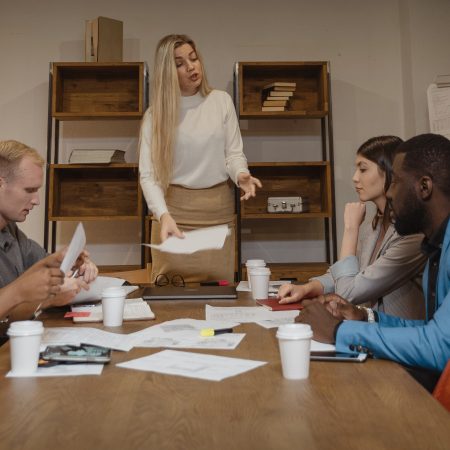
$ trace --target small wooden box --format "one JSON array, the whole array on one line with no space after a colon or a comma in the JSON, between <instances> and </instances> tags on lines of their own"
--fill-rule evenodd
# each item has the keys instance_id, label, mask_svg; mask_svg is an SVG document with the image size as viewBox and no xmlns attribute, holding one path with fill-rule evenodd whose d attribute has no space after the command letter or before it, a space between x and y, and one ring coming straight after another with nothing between
<instances>
[{"instance_id":1,"label":"small wooden box","mask_svg":"<svg viewBox=\"0 0 450 450\"><path fill-rule=\"evenodd\" d=\"M92 20L86 20L85 37L85 62L121 62L123 59L123 22L121 21L104 17L99 17Z\"/></svg>"},{"instance_id":2,"label":"small wooden box","mask_svg":"<svg viewBox=\"0 0 450 450\"><path fill-rule=\"evenodd\" d=\"M144 110L143 102L144 76L145 63L52 63L52 116L60 120L79 120L117 118L123 119L130 118L134 119L142 117Z\"/></svg>"}]
</instances>

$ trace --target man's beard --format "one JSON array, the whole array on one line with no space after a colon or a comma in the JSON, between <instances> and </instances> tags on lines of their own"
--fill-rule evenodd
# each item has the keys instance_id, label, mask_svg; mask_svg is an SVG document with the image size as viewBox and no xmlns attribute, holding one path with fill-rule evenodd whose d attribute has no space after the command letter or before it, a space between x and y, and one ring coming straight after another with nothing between
<instances>
[{"instance_id":1,"label":"man's beard","mask_svg":"<svg viewBox=\"0 0 450 450\"><path fill-rule=\"evenodd\" d=\"M398 216L394 213L395 220L394 225L397 232L401 235L409 235L423 232L428 219L425 206L420 202L418 200L413 191L410 191L408 196L404 203L402 208Z\"/></svg>"}]
</instances>

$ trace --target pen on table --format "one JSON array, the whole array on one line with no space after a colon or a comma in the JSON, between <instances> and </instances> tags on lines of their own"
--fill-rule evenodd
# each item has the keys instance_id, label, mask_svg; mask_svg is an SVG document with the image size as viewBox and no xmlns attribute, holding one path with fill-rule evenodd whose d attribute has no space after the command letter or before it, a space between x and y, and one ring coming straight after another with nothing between
<instances>
[{"instance_id":1,"label":"pen on table","mask_svg":"<svg viewBox=\"0 0 450 450\"><path fill-rule=\"evenodd\" d=\"M230 333L234 332L233 331L233 328L213 329L215 328L205 328L200 331L200 335L203 337L209 337L221 334Z\"/></svg>"},{"instance_id":2,"label":"pen on table","mask_svg":"<svg viewBox=\"0 0 450 450\"><path fill-rule=\"evenodd\" d=\"M218 280L216 281L206 281L200 282L200 285L203 286L228 286L229 284L230 283L226 280Z\"/></svg>"}]
</instances>

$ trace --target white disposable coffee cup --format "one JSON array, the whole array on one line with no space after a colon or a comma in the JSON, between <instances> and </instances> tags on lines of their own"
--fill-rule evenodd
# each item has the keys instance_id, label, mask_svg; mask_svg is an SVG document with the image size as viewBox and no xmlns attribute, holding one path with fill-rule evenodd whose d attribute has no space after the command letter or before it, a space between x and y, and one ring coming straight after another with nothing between
<instances>
[{"instance_id":1,"label":"white disposable coffee cup","mask_svg":"<svg viewBox=\"0 0 450 450\"><path fill-rule=\"evenodd\" d=\"M256 267L252 268L250 276L251 284L252 296L254 300L261 299L268 299L269 283L271 273L270 269L266 267Z\"/></svg>"},{"instance_id":2,"label":"white disposable coffee cup","mask_svg":"<svg viewBox=\"0 0 450 450\"><path fill-rule=\"evenodd\" d=\"M36 372L38 365L41 341L44 330L42 321L18 321L11 323L7 332L10 342L11 372L17 375L30 375Z\"/></svg>"},{"instance_id":3,"label":"white disposable coffee cup","mask_svg":"<svg viewBox=\"0 0 450 450\"><path fill-rule=\"evenodd\" d=\"M294 323L290 324L281 325L278 329L276 336L278 338L281 360L283 376L288 379L296 380L308 378L309 374L311 339L313 335L310 325L304 324Z\"/></svg>"},{"instance_id":4,"label":"white disposable coffee cup","mask_svg":"<svg viewBox=\"0 0 450 450\"><path fill-rule=\"evenodd\" d=\"M125 289L121 287L111 287L105 288L102 292L102 305L103 323L105 326L112 327L121 326L123 322L123 317L126 293Z\"/></svg>"},{"instance_id":5,"label":"white disposable coffee cup","mask_svg":"<svg viewBox=\"0 0 450 450\"><path fill-rule=\"evenodd\" d=\"M249 289L251 289L251 279L250 275L253 268L261 267L265 267L266 265L265 261L262 259L249 259L251 260L247 260L246 264L247 272L247 276Z\"/></svg>"}]
</instances>

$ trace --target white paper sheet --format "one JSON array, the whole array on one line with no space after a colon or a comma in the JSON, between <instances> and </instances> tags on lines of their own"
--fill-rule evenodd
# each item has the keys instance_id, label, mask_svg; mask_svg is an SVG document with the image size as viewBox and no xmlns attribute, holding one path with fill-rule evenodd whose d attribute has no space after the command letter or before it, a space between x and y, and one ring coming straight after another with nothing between
<instances>
[{"instance_id":1,"label":"white paper sheet","mask_svg":"<svg viewBox=\"0 0 450 450\"><path fill-rule=\"evenodd\" d=\"M49 328L45 328L41 344L42 348L48 345L59 345L66 344L79 345L82 343L106 347L117 350L128 351L133 347L131 341L126 334L113 333L94 328L84 327L53 327Z\"/></svg>"},{"instance_id":2,"label":"white paper sheet","mask_svg":"<svg viewBox=\"0 0 450 450\"><path fill-rule=\"evenodd\" d=\"M204 328L210 328L219 329L236 327L238 323L219 321L210 321L190 319L178 319L162 323L128 335L135 347L158 348L156 347L179 348L213 349L230 350L235 349L244 337L244 333L226 333L215 336L207 337L200 336L200 331Z\"/></svg>"},{"instance_id":3,"label":"white paper sheet","mask_svg":"<svg viewBox=\"0 0 450 450\"><path fill-rule=\"evenodd\" d=\"M141 298L135 298L131 299L126 299L125 301L123 319L126 320L150 320L155 318L155 316L149 305ZM72 306L72 312L88 312L91 314L87 317L74 317L73 320L75 323L90 322L102 322L103 318L102 308L102 304L100 301L97 305L77 306Z\"/></svg>"},{"instance_id":4,"label":"white paper sheet","mask_svg":"<svg viewBox=\"0 0 450 450\"><path fill-rule=\"evenodd\" d=\"M176 375L206 380L217 381L243 373L266 364L266 362L241 359L195 353L185 352L170 350L165 350L155 354L141 358L118 364L116 365L119 367L138 370L149 371L165 374Z\"/></svg>"},{"instance_id":5,"label":"white paper sheet","mask_svg":"<svg viewBox=\"0 0 450 450\"><path fill-rule=\"evenodd\" d=\"M427 90L428 105L429 113L430 131L433 133L440 134L450 139L450 87L439 87L435 84L431 84Z\"/></svg>"},{"instance_id":6,"label":"white paper sheet","mask_svg":"<svg viewBox=\"0 0 450 450\"><path fill-rule=\"evenodd\" d=\"M77 226L64 258L61 264L60 269L63 273L67 274L71 270L80 254L86 246L86 237L84 228L82 223L80 222Z\"/></svg>"},{"instance_id":7,"label":"white paper sheet","mask_svg":"<svg viewBox=\"0 0 450 450\"><path fill-rule=\"evenodd\" d=\"M11 371L6 374L6 377L11 378L45 377L64 376L96 375L101 375L104 365L102 364L60 364L50 367L44 367L38 368L36 372L32 374L28 375L21 375L13 374Z\"/></svg>"},{"instance_id":8,"label":"white paper sheet","mask_svg":"<svg viewBox=\"0 0 450 450\"><path fill-rule=\"evenodd\" d=\"M272 311L262 307L214 307L209 305L205 305L205 312L206 320L223 320L234 321L242 323L248 323L269 320L276 320L294 318L299 314L299 310L289 311Z\"/></svg>"},{"instance_id":9,"label":"white paper sheet","mask_svg":"<svg viewBox=\"0 0 450 450\"><path fill-rule=\"evenodd\" d=\"M269 293L277 293L280 286L284 284L288 284L291 282L288 280L275 280L273 281L269 281ZM249 292L251 292L251 288L249 287L247 279L243 281L240 281L237 287L236 286L236 291Z\"/></svg>"},{"instance_id":10,"label":"white paper sheet","mask_svg":"<svg viewBox=\"0 0 450 450\"><path fill-rule=\"evenodd\" d=\"M74 298L71 303L73 304L85 302L89 302L101 300L101 296L103 289L109 287L113 287L120 286L124 288L127 295L132 292L138 289L138 286L122 286L125 281L124 279L114 277L98 276L94 281L89 284L89 290L82 289Z\"/></svg>"},{"instance_id":11,"label":"white paper sheet","mask_svg":"<svg viewBox=\"0 0 450 450\"><path fill-rule=\"evenodd\" d=\"M336 348L334 344L327 344L312 340L311 343L311 351L320 352L336 351Z\"/></svg>"},{"instance_id":12,"label":"white paper sheet","mask_svg":"<svg viewBox=\"0 0 450 450\"><path fill-rule=\"evenodd\" d=\"M267 329L280 327L278 326L282 325L296 322L295 321L295 317L290 317L286 318L283 318L271 320L266 320L258 321L255 323Z\"/></svg>"},{"instance_id":13,"label":"white paper sheet","mask_svg":"<svg viewBox=\"0 0 450 450\"><path fill-rule=\"evenodd\" d=\"M142 244L144 245L165 252L179 254L191 254L198 251L216 249L221 249L229 232L229 229L227 225L220 225L218 226L203 228L187 232L184 233L184 239L182 239L172 236L167 239L160 245L148 244Z\"/></svg>"}]
</instances>

